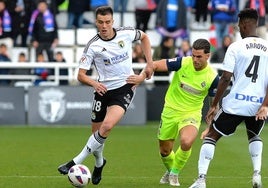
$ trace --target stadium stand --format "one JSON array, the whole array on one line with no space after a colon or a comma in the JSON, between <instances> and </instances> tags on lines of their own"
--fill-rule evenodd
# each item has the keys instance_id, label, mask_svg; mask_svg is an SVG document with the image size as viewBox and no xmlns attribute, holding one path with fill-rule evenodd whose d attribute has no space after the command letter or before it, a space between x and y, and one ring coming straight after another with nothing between
<instances>
[{"instance_id":1,"label":"stadium stand","mask_svg":"<svg viewBox=\"0 0 268 188\"><path fill-rule=\"evenodd\" d=\"M76 30L76 43L78 46L82 46L84 47L92 37L96 35L97 31L97 29L95 28L79 28L77 29Z\"/></svg>"},{"instance_id":2,"label":"stadium stand","mask_svg":"<svg viewBox=\"0 0 268 188\"><path fill-rule=\"evenodd\" d=\"M76 36L75 29L58 29L59 43L58 45L61 46L66 46L73 47L73 45L75 45Z\"/></svg>"}]
</instances>

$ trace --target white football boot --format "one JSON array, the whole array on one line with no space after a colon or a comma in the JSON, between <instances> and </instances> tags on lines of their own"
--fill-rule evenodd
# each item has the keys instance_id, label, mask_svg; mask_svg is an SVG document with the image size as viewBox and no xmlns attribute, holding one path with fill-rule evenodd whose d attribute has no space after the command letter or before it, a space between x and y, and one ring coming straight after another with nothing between
<instances>
[{"instance_id":1,"label":"white football boot","mask_svg":"<svg viewBox=\"0 0 268 188\"><path fill-rule=\"evenodd\" d=\"M168 184L169 182L169 171L166 171L164 175L162 176L160 180L160 184Z\"/></svg>"},{"instance_id":2,"label":"white football boot","mask_svg":"<svg viewBox=\"0 0 268 188\"><path fill-rule=\"evenodd\" d=\"M180 186L180 184L178 180L178 174L176 174L170 173L169 176L169 184L172 186Z\"/></svg>"},{"instance_id":3,"label":"white football boot","mask_svg":"<svg viewBox=\"0 0 268 188\"><path fill-rule=\"evenodd\" d=\"M261 177L260 173L257 171L255 171L252 178L252 182L253 188L262 188L262 184Z\"/></svg>"},{"instance_id":4,"label":"white football boot","mask_svg":"<svg viewBox=\"0 0 268 188\"><path fill-rule=\"evenodd\" d=\"M206 188L206 179L205 175L200 175L198 178L189 188Z\"/></svg>"}]
</instances>

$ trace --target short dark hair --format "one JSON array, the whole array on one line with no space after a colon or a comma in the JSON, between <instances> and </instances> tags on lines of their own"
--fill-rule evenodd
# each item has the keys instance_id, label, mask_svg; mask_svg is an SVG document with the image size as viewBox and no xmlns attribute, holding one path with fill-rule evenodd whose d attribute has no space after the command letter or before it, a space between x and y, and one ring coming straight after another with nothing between
<instances>
[{"instance_id":1,"label":"short dark hair","mask_svg":"<svg viewBox=\"0 0 268 188\"><path fill-rule=\"evenodd\" d=\"M26 54L24 52L20 52L19 55L19 56L26 57Z\"/></svg>"},{"instance_id":2,"label":"short dark hair","mask_svg":"<svg viewBox=\"0 0 268 188\"><path fill-rule=\"evenodd\" d=\"M3 46L3 48L7 48L7 45L5 43L1 43L0 45L1 49Z\"/></svg>"},{"instance_id":3,"label":"short dark hair","mask_svg":"<svg viewBox=\"0 0 268 188\"><path fill-rule=\"evenodd\" d=\"M195 41L194 42L192 46L193 49L198 50L204 50L204 53L210 53L210 44L208 40L204 39L198 39Z\"/></svg>"},{"instance_id":4,"label":"short dark hair","mask_svg":"<svg viewBox=\"0 0 268 188\"><path fill-rule=\"evenodd\" d=\"M113 9L109 6L101 6L97 8L95 12L95 16L97 17L97 15L106 15L111 14L113 17Z\"/></svg>"},{"instance_id":5,"label":"short dark hair","mask_svg":"<svg viewBox=\"0 0 268 188\"><path fill-rule=\"evenodd\" d=\"M258 21L258 14L257 10L251 8L247 8L245 9L240 11L240 13L238 15L239 19L242 21L246 19L255 19L253 20Z\"/></svg>"}]
</instances>

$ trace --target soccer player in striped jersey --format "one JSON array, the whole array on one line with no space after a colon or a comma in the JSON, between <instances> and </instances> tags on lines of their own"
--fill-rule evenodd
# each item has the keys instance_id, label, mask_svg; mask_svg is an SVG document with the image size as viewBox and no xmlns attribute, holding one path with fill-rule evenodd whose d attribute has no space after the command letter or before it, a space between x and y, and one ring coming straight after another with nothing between
<instances>
[{"instance_id":1,"label":"soccer player in striped jersey","mask_svg":"<svg viewBox=\"0 0 268 188\"><path fill-rule=\"evenodd\" d=\"M174 71L174 75L165 96L165 102L161 117L161 121L158 132L159 148L162 161L167 170L160 180L160 184L169 184L172 186L180 186L178 179L179 174L190 157L192 149L192 145L198 135L198 131L201 123L202 115L202 110L205 97L208 95L210 100L214 96L219 78L215 70L210 65L208 62L210 55L210 43L205 39L197 39L192 46L192 56L183 57L179 57L171 59L162 59L153 63L154 71ZM141 82L147 77L142 71L140 75L133 75L128 78L128 82L137 84ZM180 146L175 151L175 142L179 135Z\"/></svg>"},{"instance_id":2,"label":"soccer player in striped jersey","mask_svg":"<svg viewBox=\"0 0 268 188\"><path fill-rule=\"evenodd\" d=\"M258 15L256 9L243 9L238 15L239 20L238 25L242 39L232 43L228 48L223 63L223 73L219 83L215 97L206 117L206 121L210 125L204 132L204 140L201 147L198 165L198 179L189 188L206 188L206 177L209 165L214 155L216 143L222 136L232 135L235 131L238 125L244 122L246 129L249 145L249 152L253 166L253 171L252 184L253 188L262 188L261 175L262 152L263 144L260 135L266 119L268 110L268 97L267 93L268 89L268 42L256 36L256 31L258 20ZM222 101L222 108L217 112L217 106L229 84L231 80L233 76L233 83L229 93Z\"/></svg>"},{"instance_id":3,"label":"soccer player in striped jersey","mask_svg":"<svg viewBox=\"0 0 268 188\"><path fill-rule=\"evenodd\" d=\"M146 76L149 80L153 72L151 48L149 37L143 31L129 27L113 28L113 12L112 8L108 6L96 8L96 25L99 33L91 39L85 48L79 63L78 81L95 89L91 116L92 124L92 133L82 151L70 161L64 164L59 166L58 171L62 174L67 174L69 169L74 165L82 163L88 155L93 154L96 160L94 171L93 170L91 182L98 185L101 180L102 170L106 163L106 160L103 156L103 149L105 141L113 127L120 121L133 99L136 86L133 84L128 84L126 81L128 77L134 73L132 66L132 43L136 41L140 41L147 63L145 68ZM99 76L98 80L95 80L86 74L93 64Z\"/></svg>"}]
</instances>

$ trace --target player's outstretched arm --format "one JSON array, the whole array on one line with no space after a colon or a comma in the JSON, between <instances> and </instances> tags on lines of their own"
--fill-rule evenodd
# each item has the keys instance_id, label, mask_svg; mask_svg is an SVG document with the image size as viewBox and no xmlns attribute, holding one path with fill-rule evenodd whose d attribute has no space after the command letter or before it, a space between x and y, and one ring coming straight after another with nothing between
<instances>
[{"instance_id":1,"label":"player's outstretched arm","mask_svg":"<svg viewBox=\"0 0 268 188\"><path fill-rule=\"evenodd\" d=\"M146 59L146 61L147 63L145 68L144 71L146 75L146 79L150 79L153 74L153 64L151 46L150 40L147 34L140 30L139 32L141 33L141 39L140 37L141 42L141 46Z\"/></svg>"},{"instance_id":2,"label":"player's outstretched arm","mask_svg":"<svg viewBox=\"0 0 268 188\"><path fill-rule=\"evenodd\" d=\"M131 75L126 79L127 83L132 84L133 84L137 85L141 83L147 78L148 78L148 75L146 71L146 66L141 72L139 75ZM168 71L168 69L166 63L166 59L161 59L163 60L154 61L152 65L153 65L152 69L153 73L155 71Z\"/></svg>"},{"instance_id":3,"label":"player's outstretched arm","mask_svg":"<svg viewBox=\"0 0 268 188\"><path fill-rule=\"evenodd\" d=\"M211 104L205 119L206 119L207 124L209 125L214 117L218 108L218 106L219 102L223 95L229 85L231 80L232 74L231 72L224 71L223 74L220 79L217 87L217 91L215 96Z\"/></svg>"},{"instance_id":4,"label":"player's outstretched arm","mask_svg":"<svg viewBox=\"0 0 268 188\"><path fill-rule=\"evenodd\" d=\"M127 79L126 82L130 84L138 85L140 84L146 79L147 75L144 69L143 69L139 75L135 74L134 75L130 75Z\"/></svg>"}]
</instances>

